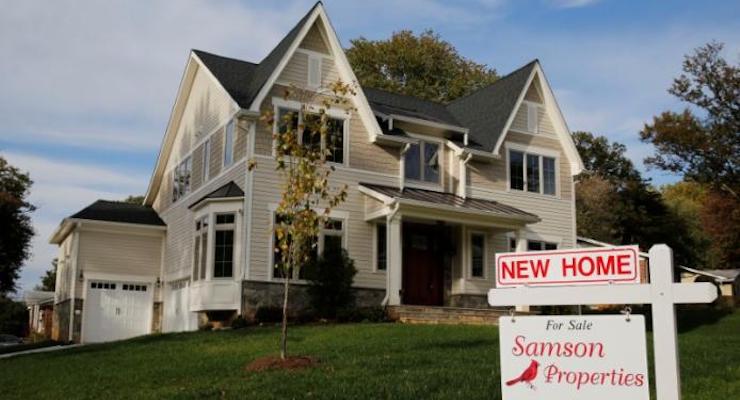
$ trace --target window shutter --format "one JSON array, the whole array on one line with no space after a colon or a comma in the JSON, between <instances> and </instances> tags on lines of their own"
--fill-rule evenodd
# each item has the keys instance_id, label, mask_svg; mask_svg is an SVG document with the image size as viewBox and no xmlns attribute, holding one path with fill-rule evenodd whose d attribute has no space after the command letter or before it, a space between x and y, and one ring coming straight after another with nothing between
<instances>
[{"instance_id":1,"label":"window shutter","mask_svg":"<svg viewBox=\"0 0 740 400\"><path fill-rule=\"evenodd\" d=\"M319 87L321 83L321 57L311 55L308 59L308 86L313 87Z\"/></svg>"}]
</instances>

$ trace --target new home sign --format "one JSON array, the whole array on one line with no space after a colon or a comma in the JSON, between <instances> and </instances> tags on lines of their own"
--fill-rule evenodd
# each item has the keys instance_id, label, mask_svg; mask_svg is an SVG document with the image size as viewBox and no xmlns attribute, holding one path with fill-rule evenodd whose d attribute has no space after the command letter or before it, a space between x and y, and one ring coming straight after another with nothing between
<instances>
[{"instance_id":1,"label":"new home sign","mask_svg":"<svg viewBox=\"0 0 740 400\"><path fill-rule=\"evenodd\" d=\"M643 316L601 315L597 316L523 316L501 317L500 322L501 387L503 399L597 399L602 400L649 399L648 371L647 367L645 325Z\"/></svg>"}]
</instances>

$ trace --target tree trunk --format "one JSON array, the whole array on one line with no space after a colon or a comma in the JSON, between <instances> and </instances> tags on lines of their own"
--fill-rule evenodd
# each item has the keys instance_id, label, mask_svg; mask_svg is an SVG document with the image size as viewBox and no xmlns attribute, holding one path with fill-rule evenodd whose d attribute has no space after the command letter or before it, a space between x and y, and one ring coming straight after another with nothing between
<instances>
[{"instance_id":1,"label":"tree trunk","mask_svg":"<svg viewBox=\"0 0 740 400\"><path fill-rule=\"evenodd\" d=\"M281 345L280 356L282 360L286 359L287 351L287 337L288 321L287 321L289 285L289 277L286 277L284 281L284 291L282 323L281 336Z\"/></svg>"}]
</instances>

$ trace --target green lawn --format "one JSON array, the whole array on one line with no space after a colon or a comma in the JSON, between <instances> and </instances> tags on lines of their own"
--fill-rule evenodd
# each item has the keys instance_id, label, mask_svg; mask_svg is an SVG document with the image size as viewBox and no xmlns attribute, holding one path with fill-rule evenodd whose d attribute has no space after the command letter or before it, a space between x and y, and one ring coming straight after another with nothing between
<instances>
[{"instance_id":1,"label":"green lawn","mask_svg":"<svg viewBox=\"0 0 740 400\"><path fill-rule=\"evenodd\" d=\"M161 335L109 344L95 345L55 352L0 360L0 397L4 399L115 398L389 398L421 399L438 398L499 399L498 354L497 330L493 327L400 325L396 324L350 324L342 325L295 327L291 332L290 348L294 354L315 355L322 361L318 368L308 370L250 373L242 367L257 357L276 353L278 339L278 328L249 328L244 330ZM680 343L684 399L740 399L740 313L735 313L713 324L701 326L681 334Z\"/></svg>"}]
</instances>

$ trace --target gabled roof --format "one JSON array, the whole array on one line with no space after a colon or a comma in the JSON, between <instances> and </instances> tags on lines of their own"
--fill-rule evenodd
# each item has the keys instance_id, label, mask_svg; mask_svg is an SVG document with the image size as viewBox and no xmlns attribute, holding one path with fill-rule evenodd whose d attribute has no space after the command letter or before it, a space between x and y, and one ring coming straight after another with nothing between
<instances>
[{"instance_id":1,"label":"gabled roof","mask_svg":"<svg viewBox=\"0 0 740 400\"><path fill-rule=\"evenodd\" d=\"M463 198L454 194L450 193L406 187L402 189L395 187L366 183L360 183L360 186L364 187L382 195L388 197L401 201L409 201L426 204L432 207L444 206L452 209L463 210L472 210L481 213L491 214L502 217L512 218L529 222L536 222L540 220L537 215L495 201L473 198Z\"/></svg>"},{"instance_id":2,"label":"gabled roof","mask_svg":"<svg viewBox=\"0 0 740 400\"><path fill-rule=\"evenodd\" d=\"M500 136L504 134L504 130L510 117L515 111L520 96L526 88L527 83L538 61L533 61L505 76L495 82L468 95L453 101L445 107L469 130L469 138L480 144L486 151L493 151Z\"/></svg>"},{"instance_id":3,"label":"gabled roof","mask_svg":"<svg viewBox=\"0 0 740 400\"><path fill-rule=\"evenodd\" d=\"M192 208L204 201L209 200L219 199L240 198L244 198L244 192L235 182L231 181L209 193L199 199L190 205L188 208Z\"/></svg>"},{"instance_id":4,"label":"gabled roof","mask_svg":"<svg viewBox=\"0 0 740 400\"><path fill-rule=\"evenodd\" d=\"M286 35L270 53L258 64L217 55L198 50L192 50L213 74L235 101L243 108L249 108L261 89L270 77L296 38L301 29L306 23L316 7L322 4L318 1Z\"/></svg>"},{"instance_id":5,"label":"gabled roof","mask_svg":"<svg viewBox=\"0 0 740 400\"><path fill-rule=\"evenodd\" d=\"M70 219L76 219L115 222L159 226L165 226L165 223L161 220L156 211L150 207L142 205L115 201L98 200L70 217Z\"/></svg>"}]
</instances>

